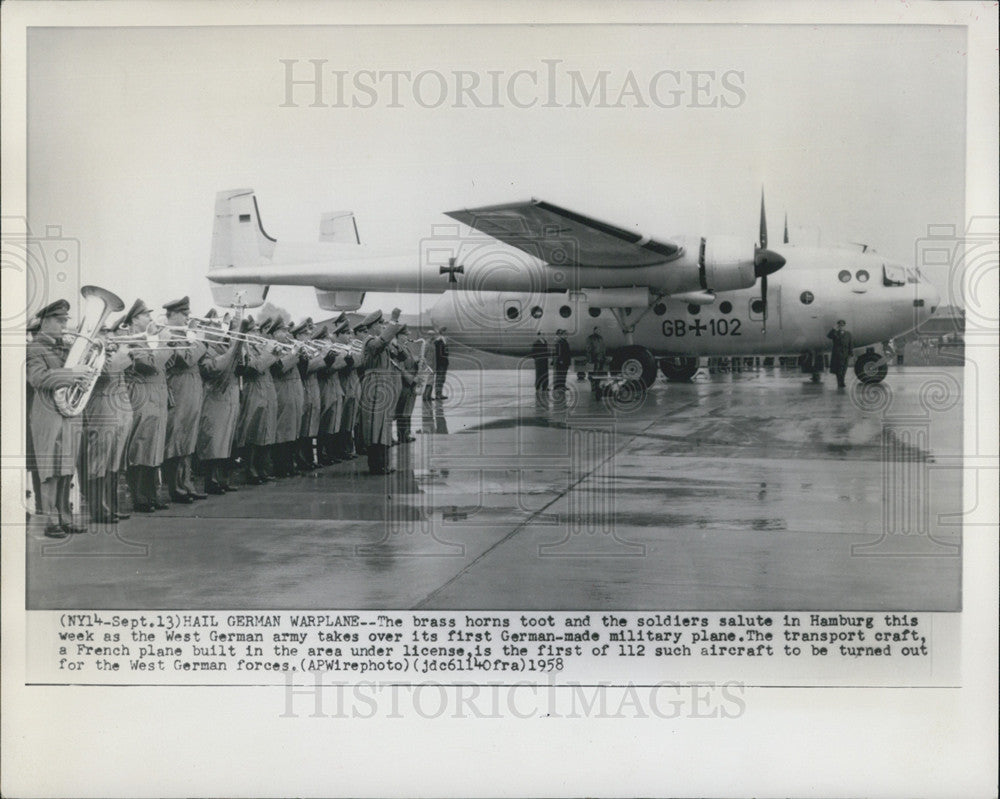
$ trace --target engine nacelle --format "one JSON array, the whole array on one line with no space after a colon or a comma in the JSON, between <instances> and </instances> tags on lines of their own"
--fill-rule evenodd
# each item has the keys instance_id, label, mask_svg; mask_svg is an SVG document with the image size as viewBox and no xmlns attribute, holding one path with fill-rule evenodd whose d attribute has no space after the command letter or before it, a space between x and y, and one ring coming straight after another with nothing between
<instances>
[{"instance_id":1,"label":"engine nacelle","mask_svg":"<svg viewBox=\"0 0 1000 799\"><path fill-rule=\"evenodd\" d=\"M664 263L656 281L650 288L656 292L662 292L672 296L692 292L720 292L753 287L756 281L754 262L755 248L753 242L729 235L711 235L701 238L672 238L684 248L682 256Z\"/></svg>"},{"instance_id":2,"label":"engine nacelle","mask_svg":"<svg viewBox=\"0 0 1000 799\"><path fill-rule=\"evenodd\" d=\"M756 280L754 265L755 248L753 242L747 241L735 236L711 235L704 238L705 246L703 262L704 266L704 288L711 291L720 292L754 287Z\"/></svg>"},{"instance_id":3,"label":"engine nacelle","mask_svg":"<svg viewBox=\"0 0 1000 799\"><path fill-rule=\"evenodd\" d=\"M317 303L322 310L343 311L355 311L362 305L365 295L365 291L328 291L316 289Z\"/></svg>"}]
</instances>

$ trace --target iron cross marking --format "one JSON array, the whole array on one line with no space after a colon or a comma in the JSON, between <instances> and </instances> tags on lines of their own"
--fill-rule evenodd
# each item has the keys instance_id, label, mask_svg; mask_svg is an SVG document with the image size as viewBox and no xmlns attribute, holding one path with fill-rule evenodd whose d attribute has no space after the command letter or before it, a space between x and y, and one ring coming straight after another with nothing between
<instances>
[{"instance_id":1,"label":"iron cross marking","mask_svg":"<svg viewBox=\"0 0 1000 799\"><path fill-rule=\"evenodd\" d=\"M689 324L689 329L693 330L696 336L699 337L703 331L707 330L708 326L703 323L700 319L696 318L694 322Z\"/></svg>"},{"instance_id":2,"label":"iron cross marking","mask_svg":"<svg viewBox=\"0 0 1000 799\"><path fill-rule=\"evenodd\" d=\"M456 259L453 257L449 259L449 264L447 267L443 266L439 267L439 274L443 275L448 274L448 282L451 284L458 284L456 274L464 274L464 265L456 265Z\"/></svg>"}]
</instances>

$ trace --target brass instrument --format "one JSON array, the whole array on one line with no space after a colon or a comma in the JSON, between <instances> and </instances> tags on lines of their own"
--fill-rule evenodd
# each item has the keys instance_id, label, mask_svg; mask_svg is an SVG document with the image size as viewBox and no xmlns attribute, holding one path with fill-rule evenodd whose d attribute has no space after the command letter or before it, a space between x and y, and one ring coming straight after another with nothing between
<instances>
[{"instance_id":1,"label":"brass instrument","mask_svg":"<svg viewBox=\"0 0 1000 799\"><path fill-rule=\"evenodd\" d=\"M88 285L81 288L83 310L64 368L88 367L93 371L87 383L56 389L53 394L54 403L61 415L69 417L78 416L85 408L106 360L106 346L97 336L109 313L123 311L124 303L117 295L103 288Z\"/></svg>"}]
</instances>

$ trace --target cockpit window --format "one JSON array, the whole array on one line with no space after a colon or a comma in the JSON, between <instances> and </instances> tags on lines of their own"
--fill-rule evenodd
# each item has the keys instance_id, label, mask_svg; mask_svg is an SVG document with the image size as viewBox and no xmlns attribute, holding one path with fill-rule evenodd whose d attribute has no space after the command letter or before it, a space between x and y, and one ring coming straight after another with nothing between
<instances>
[{"instance_id":1,"label":"cockpit window","mask_svg":"<svg viewBox=\"0 0 1000 799\"><path fill-rule=\"evenodd\" d=\"M906 282L906 272L902 267L885 264L883 266L883 284L888 287L893 287L904 286Z\"/></svg>"}]
</instances>

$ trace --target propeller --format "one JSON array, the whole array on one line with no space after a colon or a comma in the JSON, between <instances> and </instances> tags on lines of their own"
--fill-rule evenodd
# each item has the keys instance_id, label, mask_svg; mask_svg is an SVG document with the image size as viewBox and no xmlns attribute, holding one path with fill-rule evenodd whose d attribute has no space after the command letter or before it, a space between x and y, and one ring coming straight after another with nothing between
<instances>
[{"instance_id":1,"label":"propeller","mask_svg":"<svg viewBox=\"0 0 1000 799\"><path fill-rule=\"evenodd\" d=\"M755 275L761 280L761 298L763 306L763 332L766 332L767 308L767 281L768 275L776 271L785 265L786 259L778 253L767 248L767 229L764 196L762 188L760 218L759 243L755 249L754 262ZM787 241L787 226L786 228L786 243Z\"/></svg>"}]
</instances>

